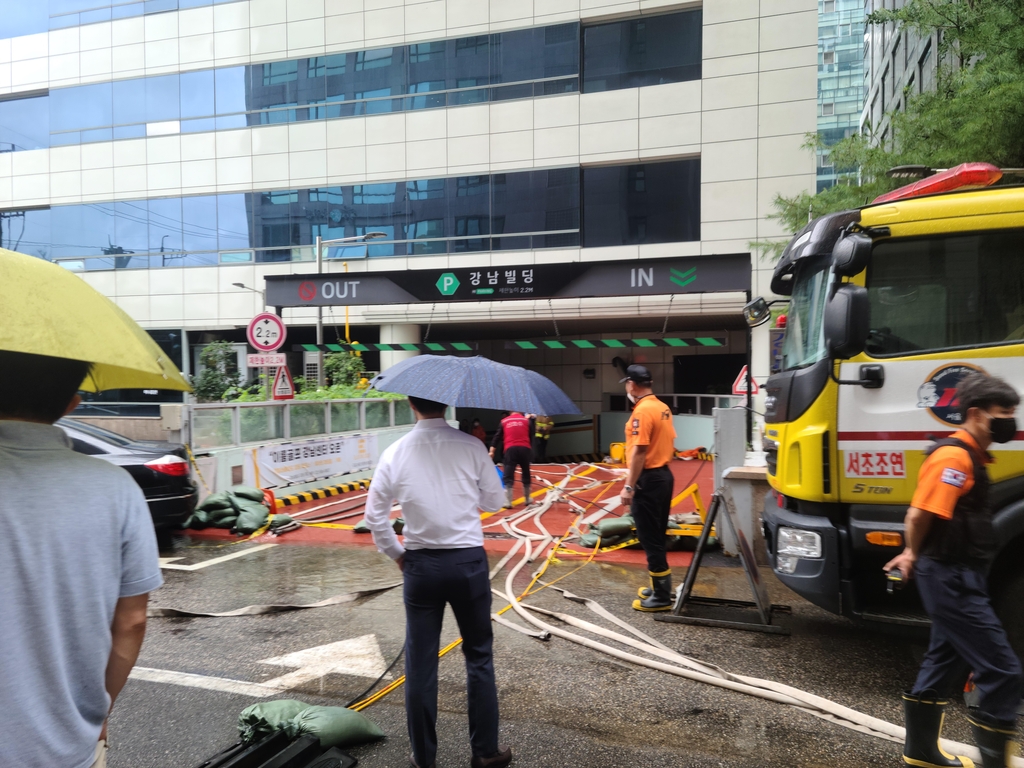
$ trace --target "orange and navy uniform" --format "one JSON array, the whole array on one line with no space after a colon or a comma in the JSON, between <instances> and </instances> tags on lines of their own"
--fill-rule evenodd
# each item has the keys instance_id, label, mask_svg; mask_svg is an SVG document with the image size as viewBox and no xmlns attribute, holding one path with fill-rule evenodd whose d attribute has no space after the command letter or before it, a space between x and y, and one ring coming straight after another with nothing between
<instances>
[{"instance_id":1,"label":"orange and navy uniform","mask_svg":"<svg viewBox=\"0 0 1024 768\"><path fill-rule=\"evenodd\" d=\"M628 460L634 446L648 446L644 461L644 469L652 469L667 466L674 457L674 441L676 436L671 410L668 406L653 395L647 395L638 400L628 421L625 428L626 456Z\"/></svg>"},{"instance_id":2,"label":"orange and navy uniform","mask_svg":"<svg viewBox=\"0 0 1024 768\"><path fill-rule=\"evenodd\" d=\"M910 506L932 513L943 519L951 519L958 502L975 487L974 464L968 452L957 446L942 445L927 457L919 472L917 487ZM985 463L991 463L991 458L981 450L974 438L965 430L959 430L950 436L968 445L980 456L985 456Z\"/></svg>"}]
</instances>

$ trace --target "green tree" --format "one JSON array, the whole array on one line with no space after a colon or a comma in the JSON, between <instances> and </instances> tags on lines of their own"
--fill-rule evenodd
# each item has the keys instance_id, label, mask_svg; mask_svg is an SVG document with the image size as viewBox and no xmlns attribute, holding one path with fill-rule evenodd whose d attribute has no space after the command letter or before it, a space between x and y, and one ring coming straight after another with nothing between
<instances>
[{"instance_id":1,"label":"green tree","mask_svg":"<svg viewBox=\"0 0 1024 768\"><path fill-rule=\"evenodd\" d=\"M203 368L198 374L190 378L197 400L204 403L223 401L226 391L239 385L239 380L235 351L229 341L216 341L205 346L200 354L200 361Z\"/></svg>"},{"instance_id":2,"label":"green tree","mask_svg":"<svg viewBox=\"0 0 1024 768\"><path fill-rule=\"evenodd\" d=\"M339 385L352 386L359 382L365 369L365 363L362 357L349 352L336 352L324 355L324 372L331 385L335 386Z\"/></svg>"},{"instance_id":3,"label":"green tree","mask_svg":"<svg viewBox=\"0 0 1024 768\"><path fill-rule=\"evenodd\" d=\"M885 176L886 170L903 165L921 165L933 168L948 168L967 161L985 161L1001 167L1024 168L1024 0L908 0L901 9L876 11L867 18L870 25L890 24L913 31L923 37L939 32L937 90L916 95L905 94L906 109L891 113L891 136L883 147L870 132L842 140L829 149L832 162L842 173L838 184L817 194L803 193L792 197L776 196L770 218L780 222L787 232L796 233L812 217L869 204L874 198L907 182ZM750 245L773 258L780 256L786 241L758 241ZM805 146L811 151L823 148L817 136L811 133Z\"/></svg>"}]
</instances>

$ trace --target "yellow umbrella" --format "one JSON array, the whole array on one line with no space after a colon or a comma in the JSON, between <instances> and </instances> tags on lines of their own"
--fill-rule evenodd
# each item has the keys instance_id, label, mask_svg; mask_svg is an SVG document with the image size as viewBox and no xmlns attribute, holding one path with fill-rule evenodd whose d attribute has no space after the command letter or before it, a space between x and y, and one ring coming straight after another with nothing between
<instances>
[{"instance_id":1,"label":"yellow umbrella","mask_svg":"<svg viewBox=\"0 0 1024 768\"><path fill-rule=\"evenodd\" d=\"M94 364L81 389L89 391L116 389L163 389L189 391L190 387L176 367L149 335L122 310L75 274L47 261L0 248L0 350L36 354L85 361Z\"/></svg>"}]
</instances>

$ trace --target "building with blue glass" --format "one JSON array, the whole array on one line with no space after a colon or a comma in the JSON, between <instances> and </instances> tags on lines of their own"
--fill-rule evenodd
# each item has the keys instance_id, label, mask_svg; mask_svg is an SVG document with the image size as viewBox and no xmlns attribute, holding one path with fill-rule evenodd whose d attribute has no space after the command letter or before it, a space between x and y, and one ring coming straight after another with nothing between
<instances>
[{"instance_id":1,"label":"building with blue glass","mask_svg":"<svg viewBox=\"0 0 1024 768\"><path fill-rule=\"evenodd\" d=\"M835 184L842 170L836 168L829 156L828 147L859 132L866 87L865 78L866 46L865 39L866 8L862 0L819 0L818 77L818 134L824 146L818 150L817 190L821 191Z\"/></svg>"},{"instance_id":2,"label":"building with blue glass","mask_svg":"<svg viewBox=\"0 0 1024 768\"><path fill-rule=\"evenodd\" d=\"M815 158L800 146L817 121L819 10L817 0L774 0L701 3L654 0L158 0L104 3L100 0L3 1L0 28L0 246L59 262L109 296L167 346L186 372L195 367L197 347L219 337L243 343L245 323L262 308L266 277L315 272L314 242L378 233L372 242L327 248L323 268L329 274L474 269L510 272L541 265L751 255L750 241L786 235L768 218L773 197L815 188ZM589 297L471 301L348 306L353 337L365 342L473 342L482 353L541 370L592 412L600 412L619 389L610 350L551 352L506 349L505 341L547 338L703 336L722 340L721 348L633 349L632 359L650 364L663 392L717 391L750 349L739 312L749 292L767 294L772 265L753 253L750 284L739 290ZM315 307L284 307L292 343L313 342ZM344 306L323 308L327 342L343 336ZM754 336L754 376L768 374L767 337ZM310 357L291 351L295 373L315 373ZM382 353L369 367L386 367L399 353Z\"/></svg>"}]
</instances>

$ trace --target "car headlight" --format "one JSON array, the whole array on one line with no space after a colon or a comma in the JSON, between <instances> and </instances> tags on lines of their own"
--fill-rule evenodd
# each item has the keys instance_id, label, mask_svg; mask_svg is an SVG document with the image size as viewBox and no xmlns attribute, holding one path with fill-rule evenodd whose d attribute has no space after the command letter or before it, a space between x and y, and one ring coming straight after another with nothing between
<instances>
[{"instance_id":1,"label":"car headlight","mask_svg":"<svg viewBox=\"0 0 1024 768\"><path fill-rule=\"evenodd\" d=\"M782 527L778 529L777 548L777 554L805 558L820 558L822 554L821 538L818 533L794 528Z\"/></svg>"},{"instance_id":2,"label":"car headlight","mask_svg":"<svg viewBox=\"0 0 1024 768\"><path fill-rule=\"evenodd\" d=\"M776 570L780 573L787 574L791 574L795 572L799 558L792 556L787 556L779 555L776 559Z\"/></svg>"}]
</instances>

